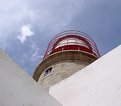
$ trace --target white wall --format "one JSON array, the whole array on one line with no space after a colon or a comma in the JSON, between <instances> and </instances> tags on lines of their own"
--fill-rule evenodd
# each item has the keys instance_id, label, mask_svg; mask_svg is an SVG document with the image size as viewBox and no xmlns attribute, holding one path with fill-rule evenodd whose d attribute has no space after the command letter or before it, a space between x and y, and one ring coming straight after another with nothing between
<instances>
[{"instance_id":1,"label":"white wall","mask_svg":"<svg viewBox=\"0 0 121 106\"><path fill-rule=\"evenodd\" d=\"M83 69L78 72L70 77L51 87L49 93L60 102L64 106L121 106L121 46L118 47L105 55L90 65Z\"/></svg>"},{"instance_id":2,"label":"white wall","mask_svg":"<svg viewBox=\"0 0 121 106\"><path fill-rule=\"evenodd\" d=\"M0 51L0 106L60 106L58 102L56 101L44 91L43 90L34 80L23 71L20 67L1 50Z\"/></svg>"}]
</instances>

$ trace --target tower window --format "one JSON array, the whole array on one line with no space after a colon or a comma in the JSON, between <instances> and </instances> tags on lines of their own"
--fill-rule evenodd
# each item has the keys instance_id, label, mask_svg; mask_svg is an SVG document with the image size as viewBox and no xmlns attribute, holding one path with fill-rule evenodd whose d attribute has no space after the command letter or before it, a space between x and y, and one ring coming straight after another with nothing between
<instances>
[{"instance_id":1,"label":"tower window","mask_svg":"<svg viewBox=\"0 0 121 106\"><path fill-rule=\"evenodd\" d=\"M52 72L52 67L49 68L45 71L44 76L45 77L51 74Z\"/></svg>"}]
</instances>

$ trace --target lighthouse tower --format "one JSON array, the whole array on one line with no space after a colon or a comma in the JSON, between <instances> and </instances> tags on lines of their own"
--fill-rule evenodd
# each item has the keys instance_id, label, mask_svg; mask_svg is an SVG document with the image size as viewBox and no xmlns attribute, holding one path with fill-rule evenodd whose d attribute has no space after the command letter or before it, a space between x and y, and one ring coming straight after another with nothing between
<instances>
[{"instance_id":1,"label":"lighthouse tower","mask_svg":"<svg viewBox=\"0 0 121 106\"><path fill-rule=\"evenodd\" d=\"M53 38L50 42L45 53L44 57L42 61L38 66L35 71L33 77L37 82L41 84L41 86L47 89L58 82L67 78L75 73L88 65L100 57L100 55L96 45L92 38L90 37L86 34L82 32L73 30L69 30L60 33Z\"/></svg>"}]
</instances>

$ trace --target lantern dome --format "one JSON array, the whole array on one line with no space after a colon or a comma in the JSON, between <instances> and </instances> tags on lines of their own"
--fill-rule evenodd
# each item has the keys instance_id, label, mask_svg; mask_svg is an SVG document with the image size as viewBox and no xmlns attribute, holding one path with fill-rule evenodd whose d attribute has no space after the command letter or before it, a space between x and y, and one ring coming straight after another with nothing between
<instances>
[{"instance_id":1,"label":"lantern dome","mask_svg":"<svg viewBox=\"0 0 121 106\"><path fill-rule=\"evenodd\" d=\"M48 46L43 59L44 59L53 54L58 52L69 51L69 50L74 51L72 50L76 51L79 51L88 53L97 57L100 57L100 55L96 45L92 38L88 35L82 32L74 30L67 30L69 31L65 31L58 34L51 40Z\"/></svg>"}]
</instances>

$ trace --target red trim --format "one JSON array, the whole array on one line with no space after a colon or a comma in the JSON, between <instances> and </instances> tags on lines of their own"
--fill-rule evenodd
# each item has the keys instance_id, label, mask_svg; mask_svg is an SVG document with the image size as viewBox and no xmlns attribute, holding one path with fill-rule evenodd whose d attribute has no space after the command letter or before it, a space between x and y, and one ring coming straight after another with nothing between
<instances>
[{"instance_id":1,"label":"red trim","mask_svg":"<svg viewBox=\"0 0 121 106\"><path fill-rule=\"evenodd\" d=\"M48 46L43 59L47 58L48 56L54 53L65 50L76 50L85 51L94 55L97 57L100 57L100 55L96 45L92 38L86 34L82 32L73 30L68 30L70 31L65 31L61 33L60 33L53 38L50 42ZM76 45L76 42L75 45L68 45L67 43L67 45L56 48L56 47L60 41L65 40L63 39L67 39L70 38L75 38L81 40L86 43L86 44L89 48L86 47L82 45L83 46L79 45Z\"/></svg>"},{"instance_id":2,"label":"red trim","mask_svg":"<svg viewBox=\"0 0 121 106\"><path fill-rule=\"evenodd\" d=\"M84 51L88 52L92 54L92 51L88 48L82 46L76 45L67 45L65 46L59 47L53 50L50 54L51 54L62 51L67 50L73 50Z\"/></svg>"}]
</instances>

